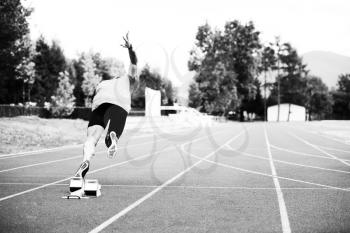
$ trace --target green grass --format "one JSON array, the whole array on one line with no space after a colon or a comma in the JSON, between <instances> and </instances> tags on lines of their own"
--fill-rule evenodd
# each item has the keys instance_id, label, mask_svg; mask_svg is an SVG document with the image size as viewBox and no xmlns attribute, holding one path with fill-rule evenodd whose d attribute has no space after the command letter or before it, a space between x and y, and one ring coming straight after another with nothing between
<instances>
[{"instance_id":1,"label":"green grass","mask_svg":"<svg viewBox=\"0 0 350 233\"><path fill-rule=\"evenodd\" d=\"M86 135L86 129L88 122L82 120L60 119L45 119L34 116L19 116L21 117L7 118L1 118L0 123L0 154L14 153L18 152L35 150L49 148L66 145L70 145L82 143L85 139Z\"/></svg>"}]
</instances>

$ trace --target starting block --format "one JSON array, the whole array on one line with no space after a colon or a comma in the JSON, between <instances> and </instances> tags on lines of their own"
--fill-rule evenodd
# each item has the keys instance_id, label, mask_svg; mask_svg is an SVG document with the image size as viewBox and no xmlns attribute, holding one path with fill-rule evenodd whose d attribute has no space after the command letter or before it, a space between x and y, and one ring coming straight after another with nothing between
<instances>
[{"instance_id":1,"label":"starting block","mask_svg":"<svg viewBox=\"0 0 350 233\"><path fill-rule=\"evenodd\" d=\"M69 185L70 194L62 197L62 198L67 199L81 199L86 198L84 199L91 198L95 198L100 196L101 194L101 185L99 184L97 179L85 180L82 178L77 177L73 177L70 181L70 187Z\"/></svg>"}]
</instances>

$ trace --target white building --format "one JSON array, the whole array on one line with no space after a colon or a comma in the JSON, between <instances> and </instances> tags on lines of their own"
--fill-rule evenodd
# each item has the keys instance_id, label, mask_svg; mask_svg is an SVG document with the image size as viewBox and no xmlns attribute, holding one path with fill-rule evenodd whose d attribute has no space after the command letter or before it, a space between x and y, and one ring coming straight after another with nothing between
<instances>
[{"instance_id":1,"label":"white building","mask_svg":"<svg viewBox=\"0 0 350 233\"><path fill-rule=\"evenodd\" d=\"M306 111L305 107L292 104L284 103L285 104L280 104L280 109L279 120L280 122L293 121L305 121L306 119ZM273 122L277 121L278 117L278 105L276 105L268 107L267 112L267 117L269 122Z\"/></svg>"}]
</instances>

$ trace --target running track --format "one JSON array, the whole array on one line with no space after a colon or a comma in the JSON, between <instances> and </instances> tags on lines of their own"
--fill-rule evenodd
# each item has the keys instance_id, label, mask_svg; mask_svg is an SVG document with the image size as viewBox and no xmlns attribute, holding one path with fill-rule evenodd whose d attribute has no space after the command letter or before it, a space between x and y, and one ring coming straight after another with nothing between
<instances>
[{"instance_id":1,"label":"running track","mask_svg":"<svg viewBox=\"0 0 350 233\"><path fill-rule=\"evenodd\" d=\"M266 124L262 123L219 123L210 128L189 128L183 131L169 131L158 129L147 135L126 134L120 142L119 155L116 159L110 160L106 157L103 145L98 146L97 153L93 159L88 178L98 178L102 186L102 196L96 199L82 200L65 200L60 197L67 193L69 178L81 162L81 147L71 147L35 153L0 156L0 232L257 232L350 232L350 144L346 141L320 134L323 124L297 123Z\"/></svg>"}]
</instances>

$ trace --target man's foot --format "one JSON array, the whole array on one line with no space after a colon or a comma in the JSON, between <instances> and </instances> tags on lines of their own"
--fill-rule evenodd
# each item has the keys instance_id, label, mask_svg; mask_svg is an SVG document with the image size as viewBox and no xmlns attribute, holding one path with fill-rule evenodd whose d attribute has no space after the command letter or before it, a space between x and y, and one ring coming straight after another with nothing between
<instances>
[{"instance_id":1,"label":"man's foot","mask_svg":"<svg viewBox=\"0 0 350 233\"><path fill-rule=\"evenodd\" d=\"M107 153L108 158L114 158L116 156L117 150L117 141L118 139L115 132L113 131L111 131L109 137L110 135L110 141L111 143L108 148Z\"/></svg>"},{"instance_id":2,"label":"man's foot","mask_svg":"<svg viewBox=\"0 0 350 233\"><path fill-rule=\"evenodd\" d=\"M85 176L89 169L90 164L91 163L87 160L83 162L78 169L74 177L79 177L84 179Z\"/></svg>"}]
</instances>

